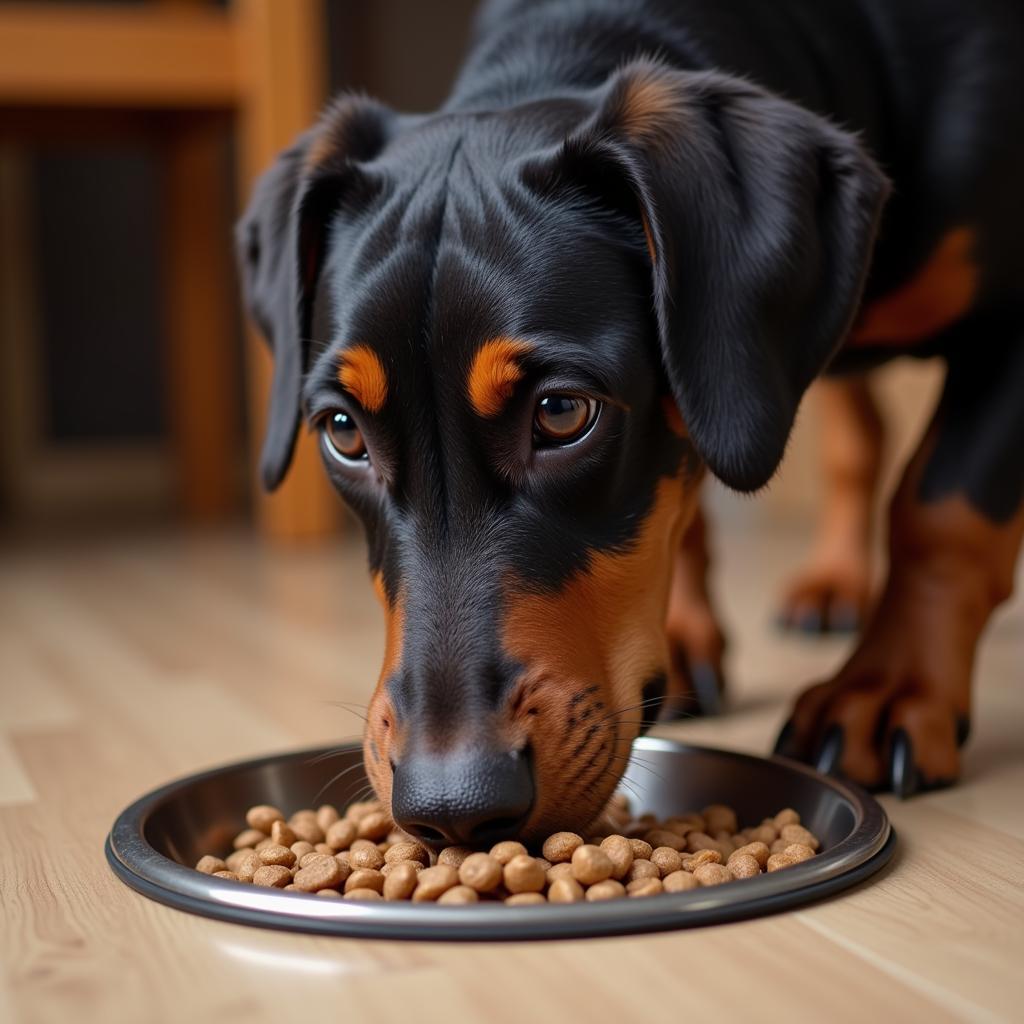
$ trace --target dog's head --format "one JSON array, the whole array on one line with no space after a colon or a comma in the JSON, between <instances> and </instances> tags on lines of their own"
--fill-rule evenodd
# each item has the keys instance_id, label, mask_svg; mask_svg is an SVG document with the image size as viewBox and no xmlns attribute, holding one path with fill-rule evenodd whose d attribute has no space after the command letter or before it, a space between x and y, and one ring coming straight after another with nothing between
<instances>
[{"instance_id":1,"label":"dog's head","mask_svg":"<svg viewBox=\"0 0 1024 1024\"><path fill-rule=\"evenodd\" d=\"M886 181L852 137L802 109L738 80L635 62L589 93L532 101L510 109L404 118L362 98L344 98L261 179L239 235L248 306L272 343L276 366L262 470L268 488L283 478L302 417L318 431L326 472L366 526L372 575L387 616L387 650L368 718L364 755L370 780L404 828L430 841L466 842L587 824L612 792L668 670L663 624L674 550L705 468L740 491L761 488L781 459L801 395L839 345L859 300Z\"/></svg>"}]
</instances>

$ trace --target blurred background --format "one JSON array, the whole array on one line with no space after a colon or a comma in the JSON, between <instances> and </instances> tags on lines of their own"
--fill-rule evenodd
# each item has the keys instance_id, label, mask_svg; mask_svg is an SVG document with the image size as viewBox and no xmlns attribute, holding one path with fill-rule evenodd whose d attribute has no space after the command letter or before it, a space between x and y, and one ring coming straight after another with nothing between
<instances>
[{"instance_id":1,"label":"blurred background","mask_svg":"<svg viewBox=\"0 0 1024 1024\"><path fill-rule=\"evenodd\" d=\"M442 101L467 40L474 0L426 4L412 0L230 0L124 0L114 3L0 1L0 523L9 536L59 532L62 537L164 528L255 527L266 538L317 540L343 529L345 516L307 449L280 495L261 496L252 475L268 374L267 358L239 316L230 229L255 175L313 118L324 98L344 88L363 89L401 110L427 111ZM815 407L808 402L783 473L760 503L711 496L718 514L742 521L767 515L791 524L812 516L818 497ZM879 375L878 388L891 433L887 464L896 465L916 434L936 388L936 368L897 367Z\"/></svg>"}]
</instances>

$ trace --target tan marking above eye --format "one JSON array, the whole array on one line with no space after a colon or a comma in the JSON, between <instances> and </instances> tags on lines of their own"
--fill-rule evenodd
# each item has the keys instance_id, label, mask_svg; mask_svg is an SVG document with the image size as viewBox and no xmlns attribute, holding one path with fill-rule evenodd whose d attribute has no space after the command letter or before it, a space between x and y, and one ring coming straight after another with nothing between
<instances>
[{"instance_id":1,"label":"tan marking above eye","mask_svg":"<svg viewBox=\"0 0 1024 1024\"><path fill-rule=\"evenodd\" d=\"M500 337L485 341L475 354L467 380L467 390L472 408L480 417L489 418L498 415L512 394L515 386L524 374L519 361L533 346L528 342L512 338Z\"/></svg>"},{"instance_id":2,"label":"tan marking above eye","mask_svg":"<svg viewBox=\"0 0 1024 1024\"><path fill-rule=\"evenodd\" d=\"M360 404L366 410L373 413L379 412L386 402L388 391L388 384L386 372L380 358L374 350L365 344L359 344L344 350L339 357L338 381Z\"/></svg>"}]
</instances>

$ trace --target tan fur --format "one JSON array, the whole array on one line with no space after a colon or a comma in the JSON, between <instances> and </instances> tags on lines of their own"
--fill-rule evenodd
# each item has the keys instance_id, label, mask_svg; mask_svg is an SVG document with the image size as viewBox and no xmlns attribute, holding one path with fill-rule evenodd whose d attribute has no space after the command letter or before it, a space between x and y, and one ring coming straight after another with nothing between
<instances>
[{"instance_id":1,"label":"tan fur","mask_svg":"<svg viewBox=\"0 0 1024 1024\"><path fill-rule=\"evenodd\" d=\"M357 345L343 351L339 358L338 381L360 404L366 410L373 413L379 412L386 402L388 391L387 374L379 357L368 345Z\"/></svg>"},{"instance_id":2,"label":"tan fur","mask_svg":"<svg viewBox=\"0 0 1024 1024\"><path fill-rule=\"evenodd\" d=\"M528 342L510 338L500 337L484 342L475 355L467 380L467 390L472 408L480 417L491 418L499 414L512 394L516 383L522 378L523 373L518 360L533 347Z\"/></svg>"}]
</instances>

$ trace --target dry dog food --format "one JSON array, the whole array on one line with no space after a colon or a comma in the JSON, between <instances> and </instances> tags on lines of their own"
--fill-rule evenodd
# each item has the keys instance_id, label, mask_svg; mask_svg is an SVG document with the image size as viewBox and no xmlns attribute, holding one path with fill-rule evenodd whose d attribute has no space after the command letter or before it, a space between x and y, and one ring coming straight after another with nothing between
<instances>
[{"instance_id":1,"label":"dry dog food","mask_svg":"<svg viewBox=\"0 0 1024 1024\"><path fill-rule=\"evenodd\" d=\"M754 826L740 829L734 810L721 804L662 820L648 814L633 818L627 798L615 795L589 836L564 831L550 835L534 855L520 842L502 841L486 851L451 846L435 854L395 827L378 801L354 802L343 814L330 805L296 811L288 818L274 806L261 805L248 809L245 829L234 838L233 851L222 858L209 854L198 859L196 871L248 884L347 900L406 900L458 905L497 900L515 906L645 897L718 885L790 867L817 855L820 840L801 824L798 812L788 808Z\"/></svg>"}]
</instances>

